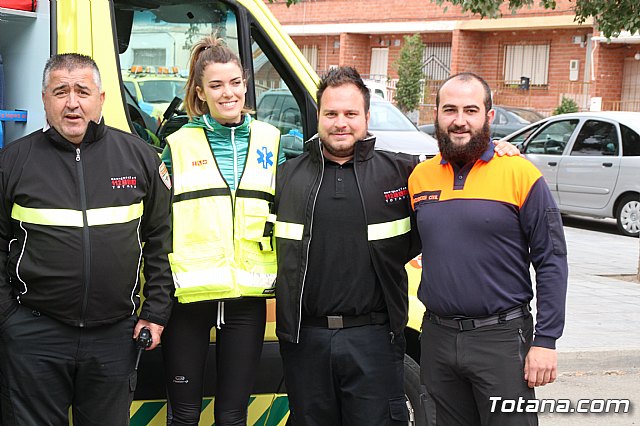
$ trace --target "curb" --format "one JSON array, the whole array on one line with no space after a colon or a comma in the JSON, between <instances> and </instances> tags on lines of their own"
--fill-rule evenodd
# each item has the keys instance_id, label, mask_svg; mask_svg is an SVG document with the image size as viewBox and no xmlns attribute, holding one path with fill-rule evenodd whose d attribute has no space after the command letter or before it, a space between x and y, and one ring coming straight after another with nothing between
<instances>
[{"instance_id":1,"label":"curb","mask_svg":"<svg viewBox=\"0 0 640 426\"><path fill-rule=\"evenodd\" d=\"M565 352L558 352L558 370L559 374L581 372L602 372L614 370L629 370L640 369L640 348L635 349L593 351Z\"/></svg>"}]
</instances>

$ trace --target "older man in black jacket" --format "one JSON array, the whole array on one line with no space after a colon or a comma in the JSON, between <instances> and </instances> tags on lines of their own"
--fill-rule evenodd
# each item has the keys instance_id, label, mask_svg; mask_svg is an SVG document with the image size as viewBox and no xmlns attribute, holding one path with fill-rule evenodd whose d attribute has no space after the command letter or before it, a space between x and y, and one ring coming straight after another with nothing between
<instances>
[{"instance_id":1,"label":"older man in black jacket","mask_svg":"<svg viewBox=\"0 0 640 426\"><path fill-rule=\"evenodd\" d=\"M134 340L144 326L150 330L153 341L149 349L156 347L170 313L172 281L167 255L171 246L170 201L171 185L166 170L152 148L136 137L105 125L102 116L103 93L97 66L91 58L77 54L54 55L44 68L43 97L47 126L7 146L0 154L0 338L0 367L2 371L3 424L35 425L68 423L69 405L73 406L74 424L126 425L129 421L129 409L136 383L134 367L136 348ZM146 299L138 317L141 261L144 265Z\"/></svg>"}]
</instances>

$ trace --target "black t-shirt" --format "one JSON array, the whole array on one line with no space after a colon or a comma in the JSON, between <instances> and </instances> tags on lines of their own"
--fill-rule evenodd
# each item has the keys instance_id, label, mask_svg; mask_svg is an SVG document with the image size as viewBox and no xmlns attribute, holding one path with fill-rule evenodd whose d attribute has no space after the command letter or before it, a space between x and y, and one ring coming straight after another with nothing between
<instances>
[{"instance_id":1,"label":"black t-shirt","mask_svg":"<svg viewBox=\"0 0 640 426\"><path fill-rule=\"evenodd\" d=\"M316 202L314 213L308 265L303 296L303 315L314 317L332 315L357 315L373 312L387 312L381 288L371 260L367 238L367 226L361 197L357 187L352 160L342 165L325 159L325 171Z\"/></svg>"}]
</instances>

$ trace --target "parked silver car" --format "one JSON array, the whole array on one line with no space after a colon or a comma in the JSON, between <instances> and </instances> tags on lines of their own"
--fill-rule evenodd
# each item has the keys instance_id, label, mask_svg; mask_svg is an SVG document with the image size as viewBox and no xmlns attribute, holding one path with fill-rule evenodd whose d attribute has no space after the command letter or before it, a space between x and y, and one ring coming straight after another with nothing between
<instances>
[{"instance_id":1,"label":"parked silver car","mask_svg":"<svg viewBox=\"0 0 640 426\"><path fill-rule=\"evenodd\" d=\"M584 112L553 116L530 125L503 138L518 146L528 159L534 163L543 174L562 213L590 216L598 218L610 217L616 219L619 230L625 235L637 237L640 233L640 112Z\"/></svg>"},{"instance_id":2,"label":"parked silver car","mask_svg":"<svg viewBox=\"0 0 640 426\"><path fill-rule=\"evenodd\" d=\"M422 132L396 107L390 102L385 100L378 96L372 94L370 105L370 118L368 130L376 136L376 149L419 155L423 154L430 158L439 152L437 141L433 137Z\"/></svg>"}]
</instances>

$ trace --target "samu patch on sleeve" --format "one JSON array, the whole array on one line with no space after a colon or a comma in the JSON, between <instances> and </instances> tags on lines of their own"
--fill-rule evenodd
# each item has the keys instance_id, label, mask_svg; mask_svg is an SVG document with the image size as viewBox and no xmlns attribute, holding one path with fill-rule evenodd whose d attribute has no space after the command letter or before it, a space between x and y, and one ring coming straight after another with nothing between
<instances>
[{"instance_id":1,"label":"samu patch on sleeve","mask_svg":"<svg viewBox=\"0 0 640 426\"><path fill-rule=\"evenodd\" d=\"M171 178L165 164L161 163L159 167L159 174L163 182L168 189L171 190L172 186L171 182Z\"/></svg>"}]
</instances>

